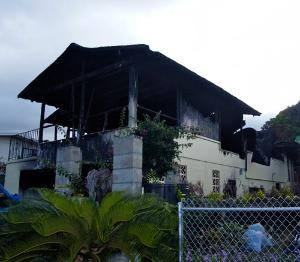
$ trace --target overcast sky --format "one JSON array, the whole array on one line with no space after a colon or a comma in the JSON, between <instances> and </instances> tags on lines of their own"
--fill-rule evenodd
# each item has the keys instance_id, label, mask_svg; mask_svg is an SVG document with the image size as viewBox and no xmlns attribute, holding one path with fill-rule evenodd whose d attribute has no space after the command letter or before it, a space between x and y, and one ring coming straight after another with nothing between
<instances>
[{"instance_id":1,"label":"overcast sky","mask_svg":"<svg viewBox=\"0 0 300 262\"><path fill-rule=\"evenodd\" d=\"M252 0L246 1L216 0L177 0L150 0L69 1L59 0L44 1L36 0L0 0L0 132L20 132L38 127L39 113L40 108L39 104L16 98L18 93L45 68L58 57L71 42L90 47L144 43L149 45L152 50L159 51L220 86L227 91L241 99L254 108L263 113L261 120L255 119L256 127L269 117L275 115L281 110L300 101L300 79L299 74L300 64L300 1Z\"/></svg>"}]
</instances>

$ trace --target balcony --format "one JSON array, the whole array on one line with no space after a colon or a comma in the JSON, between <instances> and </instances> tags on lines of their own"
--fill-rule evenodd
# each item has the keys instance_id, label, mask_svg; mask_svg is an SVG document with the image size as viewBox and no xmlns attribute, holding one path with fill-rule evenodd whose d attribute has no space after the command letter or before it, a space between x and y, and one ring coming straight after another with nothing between
<instances>
[{"instance_id":1,"label":"balcony","mask_svg":"<svg viewBox=\"0 0 300 262\"><path fill-rule=\"evenodd\" d=\"M11 161L15 160L28 158L37 156L38 144L39 129L33 129L35 130L26 131L28 132L19 133L11 137L10 142L9 153L8 160Z\"/></svg>"},{"instance_id":2,"label":"balcony","mask_svg":"<svg viewBox=\"0 0 300 262\"><path fill-rule=\"evenodd\" d=\"M82 152L82 160L86 163L94 163L112 161L112 137L115 132L101 132L85 135L83 136L78 144L76 142L76 138L61 139L54 141L43 141L42 143L38 143L39 129L23 132L11 137L9 153L9 161L24 159L32 157L37 157L39 167L44 168L55 167L56 163L56 159L57 149L71 145L76 145L80 147Z\"/></svg>"}]
</instances>

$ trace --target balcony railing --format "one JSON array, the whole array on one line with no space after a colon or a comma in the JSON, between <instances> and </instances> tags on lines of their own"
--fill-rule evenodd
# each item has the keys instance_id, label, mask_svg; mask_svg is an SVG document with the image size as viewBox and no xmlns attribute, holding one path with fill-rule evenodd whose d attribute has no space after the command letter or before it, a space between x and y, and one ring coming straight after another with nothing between
<instances>
[{"instance_id":1,"label":"balcony railing","mask_svg":"<svg viewBox=\"0 0 300 262\"><path fill-rule=\"evenodd\" d=\"M11 137L10 142L9 155L8 159L9 161L14 160L27 158L35 156L37 156L38 143L39 129L33 129L35 130L26 131L28 132L19 133Z\"/></svg>"},{"instance_id":2,"label":"balcony railing","mask_svg":"<svg viewBox=\"0 0 300 262\"><path fill-rule=\"evenodd\" d=\"M45 167L50 168L54 168L56 164L57 149L63 147L67 146L72 145L80 146L82 153L82 160L89 163L108 162L112 162L112 145L111 138L112 132L103 132L95 133L83 136L78 145L76 142L76 138L61 139L56 141L50 141L38 143L39 129L33 130L17 134L11 137L10 143L9 156L9 161L28 158L37 156L38 162L38 166L42 168Z\"/></svg>"},{"instance_id":3,"label":"balcony railing","mask_svg":"<svg viewBox=\"0 0 300 262\"><path fill-rule=\"evenodd\" d=\"M65 139L54 141L48 142L44 142L39 145L38 156L38 162L40 167L44 167L51 168L56 166L56 161L57 149L68 146L73 145L80 146L82 154L82 161L86 163L92 163L111 162L113 155L112 148L112 144L109 132L105 133L100 132L83 136L78 145L75 138Z\"/></svg>"}]
</instances>

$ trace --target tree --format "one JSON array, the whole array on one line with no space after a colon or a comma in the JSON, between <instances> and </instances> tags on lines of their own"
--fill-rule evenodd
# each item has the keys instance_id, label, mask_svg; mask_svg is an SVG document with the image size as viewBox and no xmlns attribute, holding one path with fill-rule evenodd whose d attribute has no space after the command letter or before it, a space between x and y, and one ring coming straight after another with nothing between
<instances>
[{"instance_id":1,"label":"tree","mask_svg":"<svg viewBox=\"0 0 300 262\"><path fill-rule=\"evenodd\" d=\"M145 115L145 120L138 122L138 127L134 131L135 135L142 136L143 138L143 172L145 176L152 174L160 178L168 172L174 169L174 161L178 160L181 152L181 148L185 146L190 146L190 143L183 144L179 144L177 139L185 137L188 139L194 138L191 134L180 128L168 126L164 120L160 120L160 116L159 114L152 119L147 115Z\"/></svg>"},{"instance_id":2,"label":"tree","mask_svg":"<svg viewBox=\"0 0 300 262\"><path fill-rule=\"evenodd\" d=\"M38 196L25 199L18 205L9 209L7 213L2 214L0 230L0 261L7 261L49 261L79 261L82 257L86 262L88 258L94 261L103 261L112 254L116 252L122 252L132 259L138 256L144 261L169 261L176 260L176 233L177 221L175 208L169 204L147 195L138 197L130 196L120 192L109 193L99 205L90 199L78 197L68 198L50 190L43 189L38 191Z\"/></svg>"},{"instance_id":3,"label":"tree","mask_svg":"<svg viewBox=\"0 0 300 262\"><path fill-rule=\"evenodd\" d=\"M274 142L293 142L296 136L300 134L300 100L296 105L289 107L282 111L274 118L273 118L266 122L262 128L262 130L267 132L271 132L274 137Z\"/></svg>"}]
</instances>

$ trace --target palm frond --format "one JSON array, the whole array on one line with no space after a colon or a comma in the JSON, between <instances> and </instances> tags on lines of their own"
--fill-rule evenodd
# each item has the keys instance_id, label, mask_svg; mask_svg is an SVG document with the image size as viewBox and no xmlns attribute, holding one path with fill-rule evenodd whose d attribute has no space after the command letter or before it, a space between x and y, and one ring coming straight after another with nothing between
<instances>
[{"instance_id":1,"label":"palm frond","mask_svg":"<svg viewBox=\"0 0 300 262\"><path fill-rule=\"evenodd\" d=\"M84 221L80 221L80 219L75 219L71 217L68 217L64 215L61 215L57 216L50 216L44 217L38 220L32 224L32 228L39 234L46 237L57 233L62 233L62 232L71 234L72 235L77 238L80 238L81 235L84 234L88 233L88 231L85 224L84 225Z\"/></svg>"},{"instance_id":2,"label":"palm frond","mask_svg":"<svg viewBox=\"0 0 300 262\"><path fill-rule=\"evenodd\" d=\"M98 209L100 214L104 216L105 215L106 215L115 204L122 200L126 199L127 195L123 192L111 192L106 195L101 202Z\"/></svg>"},{"instance_id":3,"label":"palm frond","mask_svg":"<svg viewBox=\"0 0 300 262\"><path fill-rule=\"evenodd\" d=\"M42 198L46 201L53 205L56 209L68 215L76 217L78 214L76 211L76 203L70 198L68 198L60 194L48 189L40 189L39 192Z\"/></svg>"},{"instance_id":4,"label":"palm frond","mask_svg":"<svg viewBox=\"0 0 300 262\"><path fill-rule=\"evenodd\" d=\"M27 236L22 239L18 239L14 241L14 243L7 244L3 243L2 249L3 253L3 258L6 260L12 259L22 255L22 254L26 254L30 253L31 250L35 250L40 247L44 246L48 244L55 244L63 246L65 245L65 243L64 239L56 235L54 235L47 237L40 236L40 235L34 232L30 233L25 235Z\"/></svg>"},{"instance_id":5,"label":"palm frond","mask_svg":"<svg viewBox=\"0 0 300 262\"><path fill-rule=\"evenodd\" d=\"M157 247L164 233L163 231L159 230L158 226L154 224L144 223L142 224L131 224L128 229L128 233L133 235L137 237L143 245L153 248Z\"/></svg>"}]
</instances>

